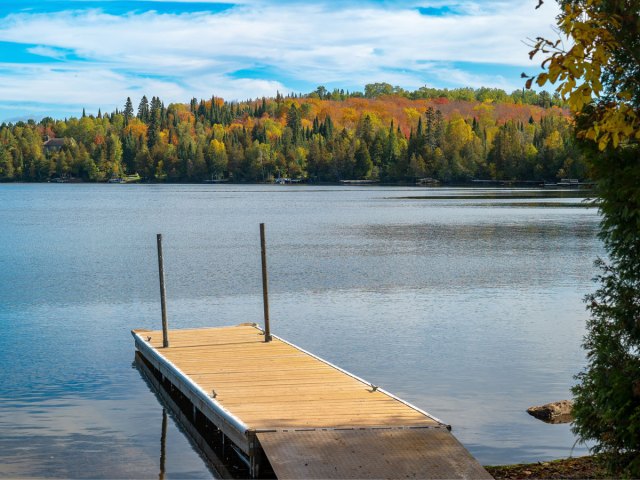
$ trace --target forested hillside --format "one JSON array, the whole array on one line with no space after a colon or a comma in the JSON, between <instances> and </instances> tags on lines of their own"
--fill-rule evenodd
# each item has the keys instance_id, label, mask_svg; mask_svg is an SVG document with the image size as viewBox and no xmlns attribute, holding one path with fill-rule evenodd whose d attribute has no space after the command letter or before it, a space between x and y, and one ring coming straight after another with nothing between
<instances>
[{"instance_id":1,"label":"forested hillside","mask_svg":"<svg viewBox=\"0 0 640 480\"><path fill-rule=\"evenodd\" d=\"M102 181L128 174L138 173L144 181L197 182L214 179L238 182L264 182L286 177L312 182L333 182L349 179L365 179L386 182L413 182L426 177L445 182L465 182L473 179L554 181L563 177L584 179L587 175L586 166L573 142L572 121L557 99L544 92L516 91L509 95L495 88L442 90L422 88L412 93L383 83L367 85L364 92L328 91L322 86L310 94L232 102L217 98L165 106L161 99L143 97L136 109L128 98L122 110L61 120L52 119L4 124L0 128L0 181L46 181L53 178L73 178L85 181Z\"/></svg>"}]
</instances>

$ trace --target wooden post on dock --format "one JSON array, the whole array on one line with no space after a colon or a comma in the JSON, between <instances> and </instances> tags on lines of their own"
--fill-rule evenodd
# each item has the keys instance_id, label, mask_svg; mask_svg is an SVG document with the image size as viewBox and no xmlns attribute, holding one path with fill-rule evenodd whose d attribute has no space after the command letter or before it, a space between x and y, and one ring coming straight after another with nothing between
<instances>
[{"instance_id":1,"label":"wooden post on dock","mask_svg":"<svg viewBox=\"0 0 640 480\"><path fill-rule=\"evenodd\" d=\"M265 328L265 342L270 342L272 339L270 332L269 314L268 291L268 278L267 273L266 252L265 231L265 227L264 223L260 223L261 252L262 268L263 297Z\"/></svg>"},{"instance_id":2,"label":"wooden post on dock","mask_svg":"<svg viewBox=\"0 0 640 480\"><path fill-rule=\"evenodd\" d=\"M163 258L162 247L162 235L157 233L157 244L158 258L159 272L160 288L161 302L162 320L163 342L163 347L165 348L169 347L168 330L166 307L166 294L164 278Z\"/></svg>"}]
</instances>

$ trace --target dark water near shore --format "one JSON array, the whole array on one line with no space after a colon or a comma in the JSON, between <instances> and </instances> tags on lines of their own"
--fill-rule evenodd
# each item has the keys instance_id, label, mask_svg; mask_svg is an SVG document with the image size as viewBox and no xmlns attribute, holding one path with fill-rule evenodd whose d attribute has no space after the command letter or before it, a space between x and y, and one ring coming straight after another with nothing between
<instances>
[{"instance_id":1,"label":"dark water near shore","mask_svg":"<svg viewBox=\"0 0 640 480\"><path fill-rule=\"evenodd\" d=\"M483 464L536 461L586 453L584 447L571 448L575 441L567 425L546 425L525 413L527 406L568 398L573 375L585 364L580 344L586 317L582 297L594 289L592 259L604 253L596 236L599 217L570 192L359 187L254 186L38 185L0 184L0 476L101 477L115 478L154 477L159 474L162 407L132 365L134 349L130 329L160 327L155 234L163 232L170 326L176 328L262 322L258 223L267 222L272 328L277 334L402 397L452 425L454 433ZM210 477L209 470L172 421L168 423L165 477Z\"/></svg>"}]
</instances>

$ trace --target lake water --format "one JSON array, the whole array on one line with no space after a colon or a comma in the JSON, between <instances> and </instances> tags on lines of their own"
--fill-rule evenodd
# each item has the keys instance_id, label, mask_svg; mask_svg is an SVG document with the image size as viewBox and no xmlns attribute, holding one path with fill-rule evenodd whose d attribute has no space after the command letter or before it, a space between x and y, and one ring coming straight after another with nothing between
<instances>
[{"instance_id":1,"label":"lake water","mask_svg":"<svg viewBox=\"0 0 640 480\"><path fill-rule=\"evenodd\" d=\"M259 222L267 223L272 332L410 401L453 426L454 435L484 464L538 461L586 453L585 446L576 446L568 425L547 425L525 413L528 406L569 398L573 377L585 364L580 344L587 315L581 298L595 288L593 260L604 253L597 236L599 214L569 192L366 187L191 185L135 185L3 184L0 193L0 476L145 478L159 476L163 407L132 364L134 352L131 328L160 328L160 314L155 233L163 233L169 321L172 328L227 325L262 321ZM168 421L164 478L207 477L212 473L172 420Z\"/></svg>"}]
</instances>

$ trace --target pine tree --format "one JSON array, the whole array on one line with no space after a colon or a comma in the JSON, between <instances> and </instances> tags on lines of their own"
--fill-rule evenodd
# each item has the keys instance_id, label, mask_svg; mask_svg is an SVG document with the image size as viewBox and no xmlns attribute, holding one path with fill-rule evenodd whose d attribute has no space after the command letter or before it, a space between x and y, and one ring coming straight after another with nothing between
<instances>
[{"instance_id":1,"label":"pine tree","mask_svg":"<svg viewBox=\"0 0 640 480\"><path fill-rule=\"evenodd\" d=\"M149 103L147 98L144 94L139 104L138 109L137 117L142 121L146 123L149 119Z\"/></svg>"},{"instance_id":2,"label":"pine tree","mask_svg":"<svg viewBox=\"0 0 640 480\"><path fill-rule=\"evenodd\" d=\"M357 179L367 179L372 171L373 165L370 155L369 151L365 142L361 142L355 154L354 171L354 177Z\"/></svg>"},{"instance_id":3,"label":"pine tree","mask_svg":"<svg viewBox=\"0 0 640 480\"><path fill-rule=\"evenodd\" d=\"M292 130L293 138L293 143L297 143L300 137L301 121L300 115L297 108L296 108L295 104L292 104L287 114L287 121L286 125Z\"/></svg>"},{"instance_id":4,"label":"pine tree","mask_svg":"<svg viewBox=\"0 0 640 480\"><path fill-rule=\"evenodd\" d=\"M125 125L127 125L129 121L133 116L134 112L132 103L130 97L127 97L127 99L125 103L124 111Z\"/></svg>"},{"instance_id":5,"label":"pine tree","mask_svg":"<svg viewBox=\"0 0 640 480\"><path fill-rule=\"evenodd\" d=\"M426 111L426 120L425 137L425 141L427 146L430 150L434 150L436 146L435 133L435 111L432 107L428 107Z\"/></svg>"},{"instance_id":6,"label":"pine tree","mask_svg":"<svg viewBox=\"0 0 640 480\"><path fill-rule=\"evenodd\" d=\"M324 133L325 138L330 139L333 137L334 129L333 123L330 115L326 115L325 121L323 125Z\"/></svg>"}]
</instances>

